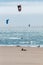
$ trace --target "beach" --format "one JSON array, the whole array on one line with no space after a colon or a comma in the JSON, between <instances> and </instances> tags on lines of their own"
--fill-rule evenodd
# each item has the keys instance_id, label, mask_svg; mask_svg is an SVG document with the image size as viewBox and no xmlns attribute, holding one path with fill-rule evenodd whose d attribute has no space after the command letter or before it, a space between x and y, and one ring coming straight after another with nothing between
<instances>
[{"instance_id":1,"label":"beach","mask_svg":"<svg viewBox=\"0 0 43 65\"><path fill-rule=\"evenodd\" d=\"M0 46L0 65L43 65L43 48L39 48L27 47L23 47L11 46ZM23 49L22 48L27 50L25 51L20 50Z\"/></svg>"}]
</instances>

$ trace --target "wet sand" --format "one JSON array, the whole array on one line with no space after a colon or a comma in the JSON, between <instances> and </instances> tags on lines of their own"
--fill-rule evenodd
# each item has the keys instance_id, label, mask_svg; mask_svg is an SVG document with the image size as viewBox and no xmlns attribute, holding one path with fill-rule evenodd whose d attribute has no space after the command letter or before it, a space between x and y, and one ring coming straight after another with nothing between
<instances>
[{"instance_id":1,"label":"wet sand","mask_svg":"<svg viewBox=\"0 0 43 65\"><path fill-rule=\"evenodd\" d=\"M0 47L0 65L43 65L43 48L36 48L24 47ZM21 51L22 48L26 49L26 51Z\"/></svg>"}]
</instances>

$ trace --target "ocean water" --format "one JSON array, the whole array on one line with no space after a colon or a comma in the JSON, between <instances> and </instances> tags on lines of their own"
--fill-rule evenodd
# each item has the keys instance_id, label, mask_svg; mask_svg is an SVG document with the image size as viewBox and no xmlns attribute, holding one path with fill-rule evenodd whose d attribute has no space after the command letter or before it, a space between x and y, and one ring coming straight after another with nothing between
<instances>
[{"instance_id":1,"label":"ocean water","mask_svg":"<svg viewBox=\"0 0 43 65\"><path fill-rule=\"evenodd\" d=\"M31 46L35 47L39 45L42 47L43 47L43 32L0 32L0 46Z\"/></svg>"}]
</instances>

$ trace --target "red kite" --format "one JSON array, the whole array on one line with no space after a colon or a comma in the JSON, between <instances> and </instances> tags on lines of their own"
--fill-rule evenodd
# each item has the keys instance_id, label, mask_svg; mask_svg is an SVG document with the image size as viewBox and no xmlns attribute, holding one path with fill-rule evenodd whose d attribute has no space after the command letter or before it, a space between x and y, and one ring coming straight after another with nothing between
<instances>
[{"instance_id":1,"label":"red kite","mask_svg":"<svg viewBox=\"0 0 43 65\"><path fill-rule=\"evenodd\" d=\"M18 11L20 12L22 8L21 9L21 5L16 6L18 7Z\"/></svg>"}]
</instances>

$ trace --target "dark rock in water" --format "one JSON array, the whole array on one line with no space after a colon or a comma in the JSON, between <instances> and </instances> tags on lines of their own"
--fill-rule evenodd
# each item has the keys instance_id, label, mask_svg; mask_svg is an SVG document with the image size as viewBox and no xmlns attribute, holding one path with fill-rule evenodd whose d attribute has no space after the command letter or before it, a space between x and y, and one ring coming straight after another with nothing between
<instances>
[{"instance_id":1,"label":"dark rock in water","mask_svg":"<svg viewBox=\"0 0 43 65\"><path fill-rule=\"evenodd\" d=\"M21 51L27 51L27 50L22 48Z\"/></svg>"},{"instance_id":2,"label":"dark rock in water","mask_svg":"<svg viewBox=\"0 0 43 65\"><path fill-rule=\"evenodd\" d=\"M20 38L23 39L23 37Z\"/></svg>"}]
</instances>

